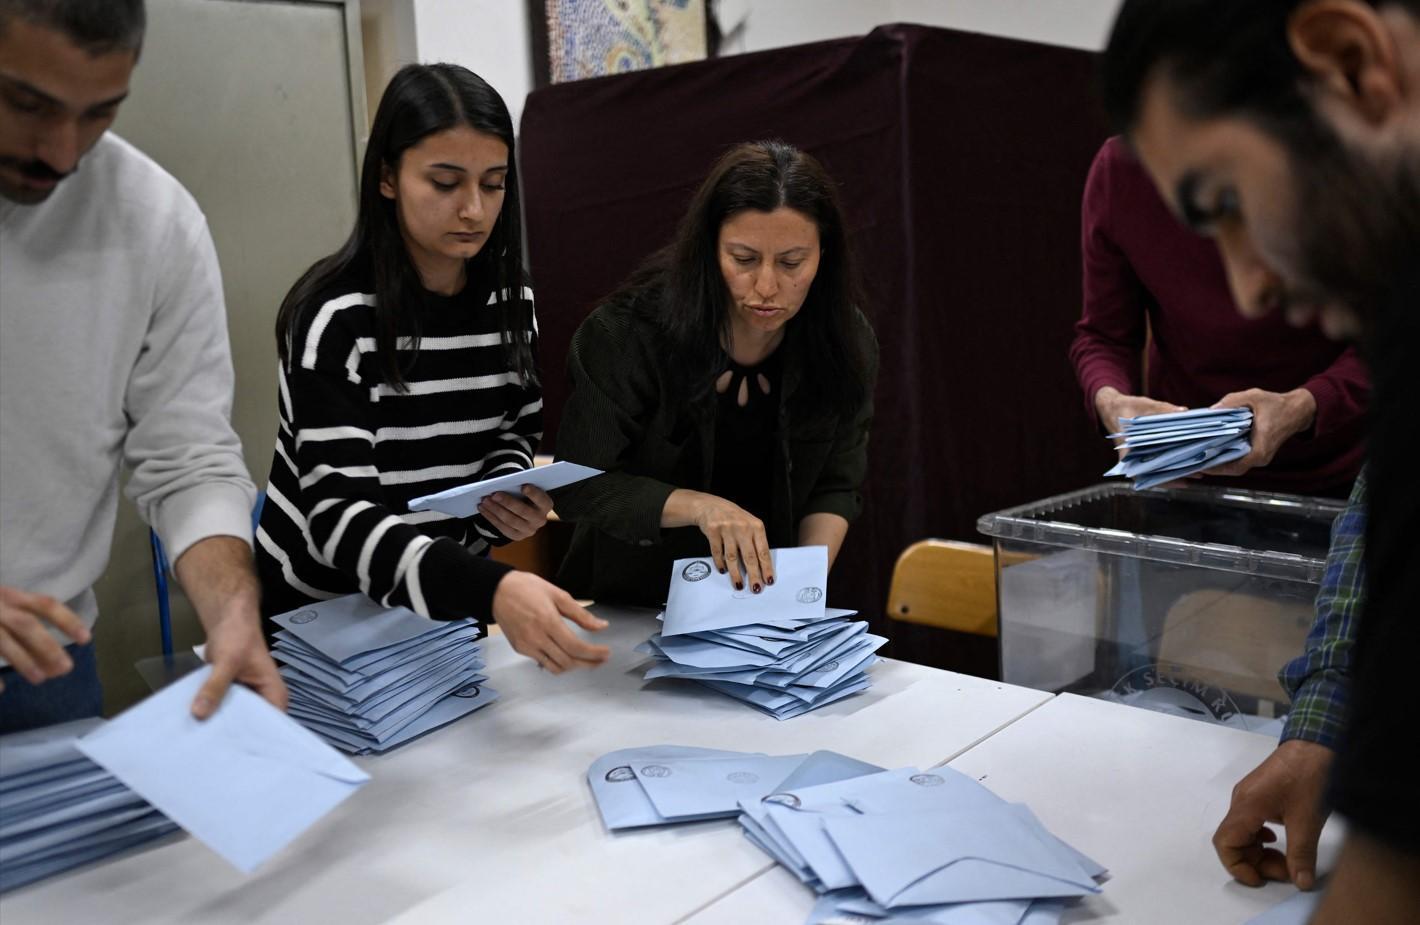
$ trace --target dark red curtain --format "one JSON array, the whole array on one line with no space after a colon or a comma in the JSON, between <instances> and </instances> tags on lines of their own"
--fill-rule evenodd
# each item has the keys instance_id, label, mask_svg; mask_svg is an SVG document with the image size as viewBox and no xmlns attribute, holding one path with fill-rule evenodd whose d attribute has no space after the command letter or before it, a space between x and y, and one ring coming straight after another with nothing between
<instances>
[{"instance_id":1,"label":"dark red curtain","mask_svg":"<svg viewBox=\"0 0 1420 925\"><path fill-rule=\"evenodd\" d=\"M926 27L894 25L857 39L819 43L548 87L530 94L523 118L520 155L530 261L538 296L549 450L567 389L565 353L577 325L645 256L666 242L693 191L719 153L741 141L775 136L814 153L839 184L883 354L865 512L852 531L830 581L834 605L857 607L895 641L891 655L962 668L940 635L883 622L892 565L904 546L927 536L981 541L974 523L984 513L1091 484L1113 457L1083 412L1066 353L1080 301L1079 202L1088 165L1107 132L1093 99L1094 55L1074 50Z\"/></svg>"}]
</instances>

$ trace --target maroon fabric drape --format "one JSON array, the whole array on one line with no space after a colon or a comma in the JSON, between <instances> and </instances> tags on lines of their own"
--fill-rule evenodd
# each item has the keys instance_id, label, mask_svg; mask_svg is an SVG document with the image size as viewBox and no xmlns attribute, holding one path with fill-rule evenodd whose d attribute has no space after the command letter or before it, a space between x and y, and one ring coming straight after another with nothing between
<instances>
[{"instance_id":1,"label":"maroon fabric drape","mask_svg":"<svg viewBox=\"0 0 1420 925\"><path fill-rule=\"evenodd\" d=\"M667 241L689 198L715 158L736 142L775 136L812 152L838 182L883 354L865 505L831 577L832 603L859 608L880 632L894 559L911 542L931 536L980 541L974 522L983 513L1090 484L1111 464L1112 454L1083 411L1066 353L1080 306L1079 203L1089 163L1107 133L1093 101L1094 57L1086 52L939 29L897 24L863 36L548 87L530 94L523 118L520 156L530 260L537 292L547 423L546 448L552 448L566 390L565 353L577 325L643 258ZM894 624L895 656L951 665L932 635Z\"/></svg>"}]
</instances>

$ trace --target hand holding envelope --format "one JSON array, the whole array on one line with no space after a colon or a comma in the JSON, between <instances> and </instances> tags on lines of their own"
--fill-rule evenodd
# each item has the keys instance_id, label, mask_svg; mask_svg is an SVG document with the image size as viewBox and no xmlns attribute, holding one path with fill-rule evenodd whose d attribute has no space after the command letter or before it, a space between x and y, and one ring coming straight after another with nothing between
<instances>
[{"instance_id":1,"label":"hand holding envelope","mask_svg":"<svg viewBox=\"0 0 1420 925\"><path fill-rule=\"evenodd\" d=\"M156 693L77 742L79 750L243 872L250 872L370 780L368 776L316 737L245 687L233 687L212 717L199 722L186 707L211 671L210 667L195 672Z\"/></svg>"},{"instance_id":2,"label":"hand holding envelope","mask_svg":"<svg viewBox=\"0 0 1420 925\"><path fill-rule=\"evenodd\" d=\"M1246 408L1225 408L1221 409L1199 409L1120 420L1121 431L1109 437L1123 439L1124 456L1105 476L1123 476L1133 479L1135 490L1141 490L1184 478L1241 458L1250 452L1251 446L1248 439L1252 425L1252 412Z\"/></svg>"}]
</instances>

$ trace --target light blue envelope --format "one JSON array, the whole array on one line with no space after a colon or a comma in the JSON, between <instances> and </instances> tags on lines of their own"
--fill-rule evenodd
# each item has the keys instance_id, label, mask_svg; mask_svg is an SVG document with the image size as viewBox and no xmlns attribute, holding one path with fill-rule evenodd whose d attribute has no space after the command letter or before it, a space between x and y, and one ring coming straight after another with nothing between
<instances>
[{"instance_id":1,"label":"light blue envelope","mask_svg":"<svg viewBox=\"0 0 1420 925\"><path fill-rule=\"evenodd\" d=\"M697 668L724 668L754 666L762 667L774 664L776 657L739 648L733 648L691 635L666 638L656 633L649 640L664 656L679 665Z\"/></svg>"},{"instance_id":2,"label":"light blue envelope","mask_svg":"<svg viewBox=\"0 0 1420 925\"><path fill-rule=\"evenodd\" d=\"M771 549L776 582L755 595L748 587L737 592L726 575L718 574L711 558L680 559L673 566L662 633L663 637L761 623L776 625L785 620L823 619L828 569L826 546Z\"/></svg>"},{"instance_id":3,"label":"light blue envelope","mask_svg":"<svg viewBox=\"0 0 1420 925\"><path fill-rule=\"evenodd\" d=\"M64 804L103 794L123 786L105 771L85 760L89 770L74 774L69 774L50 781L38 781L30 786L7 792L0 799L0 833L11 822L20 820Z\"/></svg>"},{"instance_id":4,"label":"light blue envelope","mask_svg":"<svg viewBox=\"0 0 1420 925\"><path fill-rule=\"evenodd\" d=\"M75 745L75 739L104 724L102 719L93 717L0 736L0 791L7 789L9 784L22 785L21 778L34 772L42 772L75 762L91 767Z\"/></svg>"},{"instance_id":5,"label":"light blue envelope","mask_svg":"<svg viewBox=\"0 0 1420 925\"><path fill-rule=\"evenodd\" d=\"M463 717L494 702L499 696L497 691L480 682L459 690L440 701L426 711L393 732L389 733L375 746L367 746L361 753L388 751L450 724Z\"/></svg>"},{"instance_id":6,"label":"light blue envelope","mask_svg":"<svg viewBox=\"0 0 1420 925\"><path fill-rule=\"evenodd\" d=\"M95 839L59 854L53 854L41 859L0 866L0 894L100 859L108 857L147 843L178 830L177 826L154 810L149 815L126 825L119 836L113 839L103 838Z\"/></svg>"},{"instance_id":7,"label":"light blue envelope","mask_svg":"<svg viewBox=\"0 0 1420 925\"><path fill-rule=\"evenodd\" d=\"M945 812L826 817L823 822L826 832L872 899L885 906L934 904L1079 896L1100 892L1092 877L1054 840L1043 838L1036 822L1010 805Z\"/></svg>"},{"instance_id":8,"label":"light blue envelope","mask_svg":"<svg viewBox=\"0 0 1420 925\"><path fill-rule=\"evenodd\" d=\"M664 824L668 821L660 815L642 787L632 763L639 763L690 758L712 758L741 757L752 753L669 745L658 745L613 751L596 759L587 771L587 779L604 825L611 831Z\"/></svg>"},{"instance_id":9,"label":"light blue envelope","mask_svg":"<svg viewBox=\"0 0 1420 925\"><path fill-rule=\"evenodd\" d=\"M564 461L557 462L487 479L411 500L408 506L411 511L434 510L462 518L471 517L478 513L478 504L485 498L500 491L511 494L521 494L523 485L533 485L548 492L602 474L602 470Z\"/></svg>"},{"instance_id":10,"label":"light blue envelope","mask_svg":"<svg viewBox=\"0 0 1420 925\"><path fill-rule=\"evenodd\" d=\"M1137 490L1142 490L1183 478L1198 472L1219 466L1243 457L1251 451L1251 445L1245 441L1238 441L1216 450L1210 450L1205 458L1180 467L1156 471L1136 479L1133 486Z\"/></svg>"},{"instance_id":11,"label":"light blue envelope","mask_svg":"<svg viewBox=\"0 0 1420 925\"><path fill-rule=\"evenodd\" d=\"M211 673L210 666L190 674L154 694L79 741L81 751L243 872L250 872L367 782L370 777L299 724L246 688L234 684L213 716L202 722L191 716L191 701Z\"/></svg>"},{"instance_id":12,"label":"light blue envelope","mask_svg":"<svg viewBox=\"0 0 1420 925\"><path fill-rule=\"evenodd\" d=\"M1179 412L1171 412L1120 419L1120 427L1141 426L1148 427L1167 423L1190 422L1205 420L1251 419L1252 415L1250 407L1217 409L1209 408L1192 409Z\"/></svg>"},{"instance_id":13,"label":"light blue envelope","mask_svg":"<svg viewBox=\"0 0 1420 925\"><path fill-rule=\"evenodd\" d=\"M703 757L672 759L642 759L631 763L643 790L661 817L670 821L688 817L705 818L715 815L732 816L738 814L740 801L754 802L774 791L787 776L803 763L807 754L785 756L742 755L730 757Z\"/></svg>"},{"instance_id":14,"label":"light blue envelope","mask_svg":"<svg viewBox=\"0 0 1420 925\"><path fill-rule=\"evenodd\" d=\"M14 855L6 854L4 846L15 843L37 831L52 830L68 825L80 825L86 821L138 807L147 808L142 798L126 787L120 787L83 800L63 803L42 812L14 819L7 817L0 829L0 861Z\"/></svg>"},{"instance_id":15,"label":"light blue envelope","mask_svg":"<svg viewBox=\"0 0 1420 925\"><path fill-rule=\"evenodd\" d=\"M472 621L433 621L403 607L386 608L360 593L311 604L271 618L280 626L323 655L350 670L358 670L360 666L347 664L353 660L365 660L373 653L410 641L432 631L447 631L460 625L469 625Z\"/></svg>"},{"instance_id":16,"label":"light blue envelope","mask_svg":"<svg viewBox=\"0 0 1420 925\"><path fill-rule=\"evenodd\" d=\"M893 923L908 922L936 925L1023 925L1034 904L1029 900L1015 900L977 903L963 903L927 906L908 906L889 909L875 902L859 887L825 893L825 898L833 898L824 907L825 912L831 907L839 917L859 916L871 920L886 920Z\"/></svg>"},{"instance_id":17,"label":"light blue envelope","mask_svg":"<svg viewBox=\"0 0 1420 925\"><path fill-rule=\"evenodd\" d=\"M1319 887L1313 891L1297 893L1266 911L1248 920L1247 925L1304 925L1309 922L1319 903L1324 891Z\"/></svg>"}]
</instances>

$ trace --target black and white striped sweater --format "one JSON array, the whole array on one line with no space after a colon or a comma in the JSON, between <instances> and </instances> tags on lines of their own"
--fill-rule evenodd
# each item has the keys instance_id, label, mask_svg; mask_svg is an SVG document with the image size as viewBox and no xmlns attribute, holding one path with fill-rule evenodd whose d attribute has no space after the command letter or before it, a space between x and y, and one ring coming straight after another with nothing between
<instances>
[{"instance_id":1,"label":"black and white striped sweater","mask_svg":"<svg viewBox=\"0 0 1420 925\"><path fill-rule=\"evenodd\" d=\"M508 567L486 558L489 546L507 542L483 517L457 518L433 512L409 512L409 500L462 484L531 467L542 426L541 389L534 383L523 383L509 365L500 330L501 312L491 288L472 279L461 294L447 298L428 293L417 307L422 325L417 354L404 336L399 342L408 391L397 390L384 383L376 353L376 318L369 283L353 279L325 294L294 335L290 359L279 367L279 431L256 543L266 616L314 601L359 591L386 605L404 605L435 619L490 618L493 592ZM524 288L516 297L535 349L536 323L531 289Z\"/></svg>"}]
</instances>

